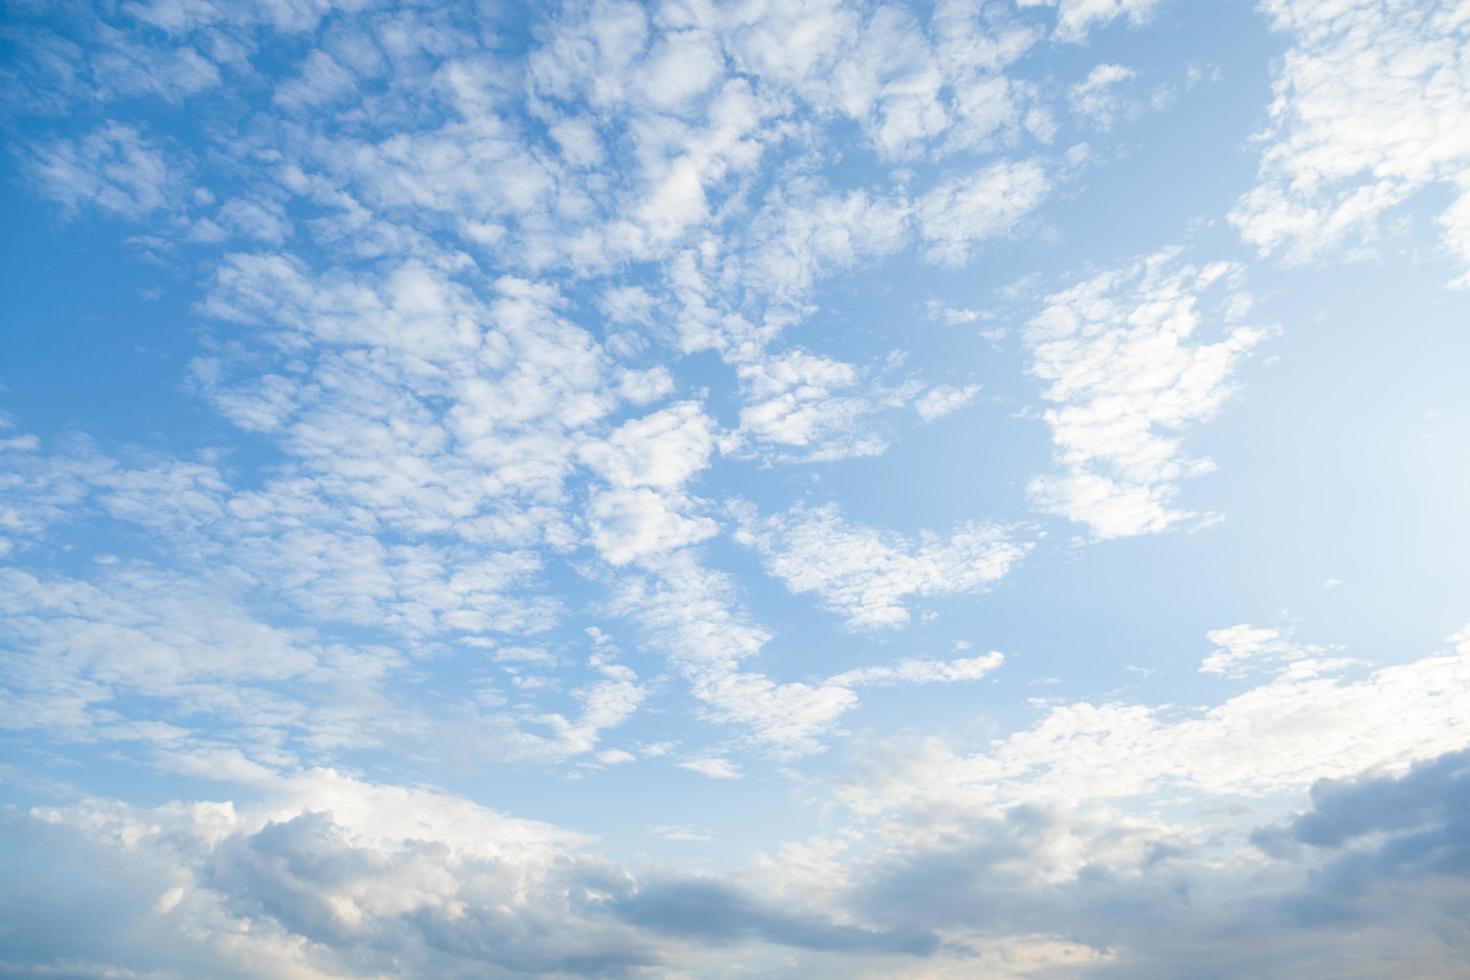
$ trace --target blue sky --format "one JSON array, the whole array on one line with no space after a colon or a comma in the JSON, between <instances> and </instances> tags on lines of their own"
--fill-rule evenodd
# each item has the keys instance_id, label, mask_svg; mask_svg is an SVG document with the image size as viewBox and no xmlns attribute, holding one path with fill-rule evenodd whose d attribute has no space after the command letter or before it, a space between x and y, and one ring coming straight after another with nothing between
<instances>
[{"instance_id":1,"label":"blue sky","mask_svg":"<svg viewBox=\"0 0 1470 980\"><path fill-rule=\"evenodd\" d=\"M1263 0L1258 5L1129 0L902 3L433 4L141 0L117 4L7 4L0 27L0 252L0 971L13 976L265 977L496 976L1037 977L1458 975L1470 956L1464 794L1470 733L1469 512L1470 6L1458 0Z\"/></svg>"}]
</instances>

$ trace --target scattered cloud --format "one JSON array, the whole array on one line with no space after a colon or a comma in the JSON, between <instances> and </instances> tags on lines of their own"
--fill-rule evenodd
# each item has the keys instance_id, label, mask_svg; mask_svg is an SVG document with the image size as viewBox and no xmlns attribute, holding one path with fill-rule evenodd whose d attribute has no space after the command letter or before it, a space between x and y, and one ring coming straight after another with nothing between
<instances>
[{"instance_id":1,"label":"scattered cloud","mask_svg":"<svg viewBox=\"0 0 1470 980\"><path fill-rule=\"evenodd\" d=\"M837 507L828 505L816 508L797 507L787 513L761 519L747 508L740 508L741 527L736 537L760 553L767 571L797 593L815 593L853 629L878 629L902 626L912 618L904 600L980 593L1001 579L1026 555L1030 545L1017 540L1013 529L998 525L964 524L944 536L926 531L915 540L846 521Z\"/></svg>"},{"instance_id":2,"label":"scattered cloud","mask_svg":"<svg viewBox=\"0 0 1470 980\"><path fill-rule=\"evenodd\" d=\"M1047 6L1057 8L1055 34L1061 41L1082 42L1093 29L1105 27L1122 17L1135 26L1143 23L1150 17L1162 0L1018 0L1018 6L1025 7Z\"/></svg>"},{"instance_id":3,"label":"scattered cloud","mask_svg":"<svg viewBox=\"0 0 1470 980\"><path fill-rule=\"evenodd\" d=\"M1245 624L1210 631L1206 637L1219 647L1202 662L1200 671L1241 679L1262 663L1288 665L1323 653L1323 647L1299 644L1275 629L1255 627Z\"/></svg>"},{"instance_id":4,"label":"scattered cloud","mask_svg":"<svg viewBox=\"0 0 1470 980\"><path fill-rule=\"evenodd\" d=\"M134 127L119 123L108 123L79 139L59 139L39 149L29 160L26 169L41 195L59 203L69 214L91 204L118 217L136 221L156 212L171 210L178 205L185 188L178 162L171 162L159 146Z\"/></svg>"},{"instance_id":5,"label":"scattered cloud","mask_svg":"<svg viewBox=\"0 0 1470 980\"><path fill-rule=\"evenodd\" d=\"M918 399L914 407L924 422L931 422L950 414L972 403L979 394L980 386L971 384L960 387L948 385L936 385Z\"/></svg>"},{"instance_id":6,"label":"scattered cloud","mask_svg":"<svg viewBox=\"0 0 1470 980\"><path fill-rule=\"evenodd\" d=\"M732 780L741 778L742 774L739 768L727 759L718 757L703 757L681 761L676 764L680 767L717 780Z\"/></svg>"},{"instance_id":7,"label":"scattered cloud","mask_svg":"<svg viewBox=\"0 0 1470 980\"><path fill-rule=\"evenodd\" d=\"M1181 480L1209 472L1215 464L1207 458L1190 458L1182 444L1192 427L1214 415L1235 390L1234 372L1243 358L1273 332L1271 328L1241 323L1251 304L1240 288L1241 268L1221 262L1199 267L1181 264L1177 251L1159 252L1130 266L1102 273L1050 298L1025 329L1024 340L1031 355L1031 372L1046 385L1041 394L1051 404L1044 412L1061 472L1033 480L1029 491L1040 509L1084 524L1100 539L1163 531L1197 515L1171 506ZM1207 320L1200 304L1211 289L1227 291L1222 310ZM1200 337L1209 323L1218 339Z\"/></svg>"},{"instance_id":8,"label":"scattered cloud","mask_svg":"<svg viewBox=\"0 0 1470 980\"><path fill-rule=\"evenodd\" d=\"M969 176L947 181L930 190L917 203L916 211L921 235L926 244L924 255L929 261L946 266L958 266L968 262L972 250L979 242L1009 234L1044 198L1050 186L1044 169L1034 161L996 163Z\"/></svg>"},{"instance_id":9,"label":"scattered cloud","mask_svg":"<svg viewBox=\"0 0 1470 980\"><path fill-rule=\"evenodd\" d=\"M975 322L987 318L985 311L976 309L950 306L939 299L930 299L925 302L925 315L932 321L940 323L946 326L956 326Z\"/></svg>"},{"instance_id":10,"label":"scattered cloud","mask_svg":"<svg viewBox=\"0 0 1470 980\"><path fill-rule=\"evenodd\" d=\"M1316 261L1345 248L1374 248L1383 237L1383 219L1411 198L1434 185L1451 194L1452 201L1437 217L1444 245L1458 264L1470 271L1470 148L1459 134L1470 128L1470 89L1456 65L1470 35L1470 26L1454 4L1409 15L1407 9L1362 1L1336 5L1304 0L1273 0L1262 7L1276 29L1287 36L1290 44L1275 78L1270 122L1258 137L1262 148L1258 185L1240 198L1229 216L1244 240L1263 253L1294 262ZM1470 286L1470 272L1463 273L1452 284Z\"/></svg>"},{"instance_id":11,"label":"scattered cloud","mask_svg":"<svg viewBox=\"0 0 1470 980\"><path fill-rule=\"evenodd\" d=\"M1136 76L1136 72L1132 69L1116 64L1103 63L1096 66L1083 81L1072 86L1069 91L1069 101L1074 111L1102 129L1108 129L1116 122L1122 109L1119 87Z\"/></svg>"},{"instance_id":12,"label":"scattered cloud","mask_svg":"<svg viewBox=\"0 0 1470 980\"><path fill-rule=\"evenodd\" d=\"M854 669L829 678L827 683L844 686L881 686L905 684L951 683L981 679L1001 666L1005 660L1002 654L993 651L985 655L948 661L912 659L904 660L890 666L878 666Z\"/></svg>"},{"instance_id":13,"label":"scattered cloud","mask_svg":"<svg viewBox=\"0 0 1470 980\"><path fill-rule=\"evenodd\" d=\"M857 705L857 698L849 688L828 684L778 683L763 674L743 669L741 663L757 657L772 635L753 621L740 603L734 582L728 575L703 566L691 552L683 550L651 563L648 574L620 576L609 609L635 623L652 646L661 651L690 683L691 693L705 705L711 719L747 728L759 744L781 755L811 754L824 748L823 739L842 715Z\"/></svg>"}]
</instances>

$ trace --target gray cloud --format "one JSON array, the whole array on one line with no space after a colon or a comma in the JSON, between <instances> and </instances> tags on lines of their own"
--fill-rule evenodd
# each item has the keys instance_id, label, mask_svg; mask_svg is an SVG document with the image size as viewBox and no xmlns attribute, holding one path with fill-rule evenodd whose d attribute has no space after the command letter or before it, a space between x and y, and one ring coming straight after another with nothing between
<instances>
[{"instance_id":1,"label":"gray cloud","mask_svg":"<svg viewBox=\"0 0 1470 980\"><path fill-rule=\"evenodd\" d=\"M933 953L940 943L931 931L916 927L876 930L838 923L815 915L776 907L727 884L711 879L678 878L655 882L617 900L613 910L627 922L666 935L723 945L755 939L814 951L899 953L924 956Z\"/></svg>"}]
</instances>

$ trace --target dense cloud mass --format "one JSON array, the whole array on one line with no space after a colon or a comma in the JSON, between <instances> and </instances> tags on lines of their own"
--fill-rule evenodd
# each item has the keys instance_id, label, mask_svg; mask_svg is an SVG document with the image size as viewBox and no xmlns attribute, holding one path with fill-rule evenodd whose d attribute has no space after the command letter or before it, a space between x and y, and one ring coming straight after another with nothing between
<instances>
[{"instance_id":1,"label":"dense cloud mass","mask_svg":"<svg viewBox=\"0 0 1470 980\"><path fill-rule=\"evenodd\" d=\"M1470 638L1464 565L1465 322L1470 263L1470 1L1263 0L1253 8L1162 0L656 0L507 5L375 0L18 2L0 20L5 225L0 403L0 975L48 977L1458 977L1470 970Z\"/></svg>"}]
</instances>

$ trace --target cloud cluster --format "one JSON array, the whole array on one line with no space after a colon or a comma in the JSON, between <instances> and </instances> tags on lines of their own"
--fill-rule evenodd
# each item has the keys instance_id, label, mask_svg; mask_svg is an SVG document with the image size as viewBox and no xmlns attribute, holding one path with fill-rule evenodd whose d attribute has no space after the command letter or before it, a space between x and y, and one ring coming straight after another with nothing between
<instances>
[{"instance_id":1,"label":"cloud cluster","mask_svg":"<svg viewBox=\"0 0 1470 980\"><path fill-rule=\"evenodd\" d=\"M247 801L167 804L144 809L98 798L7 817L7 841L62 866L87 862L91 894L106 899L83 945L59 933L57 911L78 900L65 875L35 874L4 898L8 921L25 923L25 942L9 950L19 973L62 952L111 968L249 976L359 974L376 970L595 973L700 962L700 950L778 946L818 964L891 963L922 956L925 974L1072 972L1095 977L1178 973L1205 951L1223 972L1284 977L1302 969L1368 976L1391 960L1424 975L1451 975L1468 939L1463 922L1445 914L1467 898L1462 819L1466 764L1461 731L1470 633L1460 633L1452 651L1315 692L1311 703L1334 711L1336 729L1305 719L1279 696L1307 679L1277 679L1210 712L1210 727L1252 702L1254 732L1275 717L1285 738L1263 745L1282 781L1264 786L1251 765L1192 799L1156 794L1118 774L1121 764L1202 774L1221 769L1190 718L1163 723L1156 737L1115 739L1076 729L1054 753L1032 735L1053 727L1060 712L990 748L998 768L930 746L869 758L837 796L852 822L845 832L783 845L747 884L676 874L639 875L593 855L588 839L544 823L517 819L440 792L370 783L326 769L263 779ZM1309 809L1273 808L1272 793L1312 788ZM1079 755L1065 773L1039 778L1030 770ZM1308 740L1321 747L1356 744L1352 755L1304 751ZM687 765L720 777L732 774L714 758ZM1216 806L1245 798L1260 810ZM1361 709L1375 699L1384 709L1371 717ZM1227 736L1237 754L1256 747Z\"/></svg>"},{"instance_id":2,"label":"cloud cluster","mask_svg":"<svg viewBox=\"0 0 1470 980\"><path fill-rule=\"evenodd\" d=\"M1275 80L1270 124L1261 135L1263 148L1258 185L1240 198L1230 216L1244 239L1265 254L1278 254L1293 262L1315 260L1343 247L1373 247L1382 236L1382 221L1397 208L1432 185L1447 189L1454 199L1438 216L1444 244L1457 263L1470 269L1470 137L1470 85L1464 69L1464 53L1470 30L1461 5L1363 2L1337 3L1321 0L1274 0L1263 5L1275 28L1290 35L1290 46ZM1470 286L1470 272L1457 277L1453 285Z\"/></svg>"},{"instance_id":3,"label":"cloud cluster","mask_svg":"<svg viewBox=\"0 0 1470 980\"><path fill-rule=\"evenodd\" d=\"M198 264L206 335L189 369L192 392L277 456L269 466L236 468L222 452L196 460L119 461L100 451L16 444L25 457L6 516L6 537L24 544L86 512L162 533L145 552L159 569L181 564L231 604L307 620L326 647L417 645L473 674L464 652L548 634L569 619L554 579L567 558L607 587L615 611L630 591L671 588L670 571L700 562L686 550L721 533L697 486L718 456L765 463L831 461L884 453L903 421L936 419L972 401L976 387L928 386L890 360L853 364L782 339L815 313L818 289L832 276L905 251L948 267L965 263L985 241L1016 233L1049 194L1055 176L1044 152L1055 126L1038 88L1009 72L1045 35L1037 17L947 2L930 11L820 3L789 9L609 3L576 4L539 19L523 54L506 59L485 42L501 29L492 12L360 4L221 9L207 4L156 3L19 18L22 55L8 74L7 107L57 130L22 153L31 186L72 214L88 207L139 227L129 240L161 261ZM762 740L805 745L855 701L847 688L774 683L750 671L692 671L691 662L730 664L761 644L737 640L734 654L667 649L713 717L751 724ZM970 528L899 576L855 587L893 618L895 596L972 593L1017 557ZM478 681L469 724L492 732L498 756L592 750L575 705L512 707ZM725 362L739 405L729 428L669 366L707 349ZM855 188L814 165L842 137L831 126L852 126L874 176ZM502 667L506 684L571 696L596 678L556 684ZM104 104L116 119L60 124L68 105ZM702 569L676 587L703 596L730 592ZM939 564L974 560L959 587L937 586ZM591 325L578 297L594 290L607 321ZM177 126L134 109L161 103ZM290 50L274 71L261 53ZM415 660L401 655L374 684ZM794 721L771 727L790 702ZM649 611L628 620L648 631Z\"/></svg>"},{"instance_id":4,"label":"cloud cluster","mask_svg":"<svg viewBox=\"0 0 1470 980\"><path fill-rule=\"evenodd\" d=\"M1148 19L1162 0L1018 0L1019 7L1048 6L1057 8L1055 31L1058 38L1070 42L1084 41L1092 30L1105 27L1121 17L1137 25Z\"/></svg>"},{"instance_id":5,"label":"cloud cluster","mask_svg":"<svg viewBox=\"0 0 1470 980\"><path fill-rule=\"evenodd\" d=\"M667 556L641 577L624 577L612 597L611 610L632 620L649 642L666 654L713 719L746 727L758 742L781 754L802 754L821 750L823 738L842 715L858 703L850 688L831 683L778 682L761 673L744 669L741 663L757 657L772 635L750 619L729 576L705 566L688 551ZM718 771L723 775L730 771L723 764Z\"/></svg>"},{"instance_id":6,"label":"cloud cluster","mask_svg":"<svg viewBox=\"0 0 1470 980\"><path fill-rule=\"evenodd\" d=\"M1214 415L1234 390L1233 374L1240 361L1271 332L1270 328L1243 324L1251 299L1239 289L1240 267L1221 262L1199 267L1183 264L1176 250L1163 251L1126 267L1105 272L1047 298L1045 308L1027 324L1023 337L1032 357L1031 372L1044 383L1045 413L1061 472L1034 479L1029 492L1041 509L1087 525L1095 537L1104 539L1162 531L1196 515L1171 505L1182 479L1211 471L1211 460L1187 456L1182 441L1192 427ZM1218 313L1207 319L1200 306L1213 287L1229 290ZM1201 337L1208 325L1216 338Z\"/></svg>"},{"instance_id":7,"label":"cloud cluster","mask_svg":"<svg viewBox=\"0 0 1470 980\"><path fill-rule=\"evenodd\" d=\"M814 508L799 507L761 520L742 507L742 525L736 539L760 552L766 569L795 593L814 593L854 629L890 628L905 625L911 618L905 599L965 595L982 591L1004 577L1025 555L1030 544L1018 540L1013 529L999 525L965 524L944 535L924 531L916 541L846 521L837 507L830 505Z\"/></svg>"},{"instance_id":8,"label":"cloud cluster","mask_svg":"<svg viewBox=\"0 0 1470 980\"><path fill-rule=\"evenodd\" d=\"M874 924L903 929L923 922L943 943L926 973L960 976L982 964L995 975L1178 976L1207 954L1223 975L1380 975L1391 961L1427 976L1453 976L1470 936L1454 913L1470 895L1463 859L1464 706L1470 645L1461 631L1444 653L1346 681L1297 668L1207 710L1120 704L1053 707L1037 722L970 755L939 739L863 747L856 773L840 780L836 791L853 821L845 830L785 845L769 856L764 872L795 898L853 910ZM1291 814L1310 787L1309 811Z\"/></svg>"},{"instance_id":9,"label":"cloud cluster","mask_svg":"<svg viewBox=\"0 0 1470 980\"><path fill-rule=\"evenodd\" d=\"M64 866L91 866L84 879L98 913L80 944L63 927L58 912L79 900L77 882L54 874L26 875L1 899L8 922L27 927L8 951L7 971L25 975L59 953L72 958L83 951L103 975L155 970L161 975L338 976L388 972L444 975L601 974L666 964L682 945L770 944L806 950L927 955L936 943L924 930L882 930L836 921L817 912L777 905L733 883L683 875L641 878L589 852L590 839L547 824L513 817L434 791L368 783L332 770L312 770L266 784L250 802L171 803L145 809L103 799L5 816L7 847L37 848ZM40 851L8 855L28 867Z\"/></svg>"}]
</instances>

